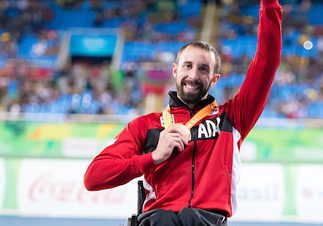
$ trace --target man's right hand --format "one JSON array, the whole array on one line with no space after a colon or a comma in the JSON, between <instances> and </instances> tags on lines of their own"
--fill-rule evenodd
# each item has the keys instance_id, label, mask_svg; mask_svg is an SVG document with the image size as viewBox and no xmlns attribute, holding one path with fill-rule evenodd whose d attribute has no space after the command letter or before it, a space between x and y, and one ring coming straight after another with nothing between
<instances>
[{"instance_id":1,"label":"man's right hand","mask_svg":"<svg viewBox=\"0 0 323 226\"><path fill-rule=\"evenodd\" d=\"M191 138L190 130L188 128L181 124L175 124L168 128L164 130L160 133L160 135L159 140L156 148L152 153L152 157L154 161L155 164L157 165L165 161L170 157L172 153L175 148L180 152L182 152L188 144Z\"/></svg>"}]
</instances>

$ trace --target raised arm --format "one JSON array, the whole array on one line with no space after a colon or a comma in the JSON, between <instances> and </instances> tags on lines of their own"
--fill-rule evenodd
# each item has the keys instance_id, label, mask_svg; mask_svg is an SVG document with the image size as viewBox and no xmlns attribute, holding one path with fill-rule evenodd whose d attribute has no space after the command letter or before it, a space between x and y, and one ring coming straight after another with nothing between
<instances>
[{"instance_id":1,"label":"raised arm","mask_svg":"<svg viewBox=\"0 0 323 226\"><path fill-rule=\"evenodd\" d=\"M240 133L242 139L246 138L245 137L254 125L260 116L265 106L269 92L271 86L277 69L279 65L282 46L282 31L281 27L282 19L282 9L277 0L261 0L259 17L257 50L255 56L252 61L247 72L245 80L238 94L231 101L227 102L233 106L229 108L230 117L233 119L234 126Z\"/></svg>"}]
</instances>

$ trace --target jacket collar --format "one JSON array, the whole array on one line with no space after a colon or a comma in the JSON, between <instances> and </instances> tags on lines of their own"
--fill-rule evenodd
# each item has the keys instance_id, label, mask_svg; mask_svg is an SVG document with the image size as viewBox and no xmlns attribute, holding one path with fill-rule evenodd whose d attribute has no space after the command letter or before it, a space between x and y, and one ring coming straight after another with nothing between
<instances>
[{"instance_id":1,"label":"jacket collar","mask_svg":"<svg viewBox=\"0 0 323 226\"><path fill-rule=\"evenodd\" d=\"M184 107L188 108L188 106L180 100L177 96L177 92L175 91L169 91L169 93L168 93L170 97L169 104L170 107L179 107L186 106ZM198 103L195 106L193 110L198 110L209 104L214 101L214 97L212 95L208 95L208 97L206 99L202 100Z\"/></svg>"}]
</instances>

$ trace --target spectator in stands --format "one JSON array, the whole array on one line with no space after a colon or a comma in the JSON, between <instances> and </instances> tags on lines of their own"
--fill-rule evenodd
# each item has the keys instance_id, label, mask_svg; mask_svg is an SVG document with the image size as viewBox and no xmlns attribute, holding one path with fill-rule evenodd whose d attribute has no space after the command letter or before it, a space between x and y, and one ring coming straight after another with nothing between
<instances>
[{"instance_id":1,"label":"spectator in stands","mask_svg":"<svg viewBox=\"0 0 323 226\"><path fill-rule=\"evenodd\" d=\"M8 32L5 32L1 34L0 41L0 57L12 58L16 56L17 52L17 45L16 43L17 41L13 39L12 35Z\"/></svg>"}]
</instances>

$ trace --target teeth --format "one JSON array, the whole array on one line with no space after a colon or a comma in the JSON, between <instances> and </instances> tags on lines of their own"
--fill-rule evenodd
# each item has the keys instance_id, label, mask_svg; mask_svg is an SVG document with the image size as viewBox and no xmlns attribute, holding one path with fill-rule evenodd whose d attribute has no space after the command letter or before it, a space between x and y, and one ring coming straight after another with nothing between
<instances>
[{"instance_id":1,"label":"teeth","mask_svg":"<svg viewBox=\"0 0 323 226\"><path fill-rule=\"evenodd\" d=\"M185 84L186 87L190 89L194 89L194 90L198 89L198 86L197 86L190 84Z\"/></svg>"}]
</instances>

